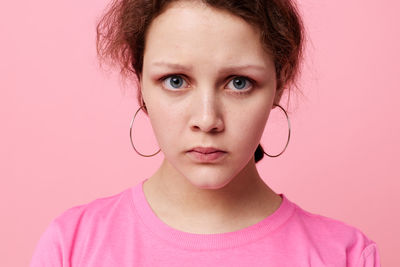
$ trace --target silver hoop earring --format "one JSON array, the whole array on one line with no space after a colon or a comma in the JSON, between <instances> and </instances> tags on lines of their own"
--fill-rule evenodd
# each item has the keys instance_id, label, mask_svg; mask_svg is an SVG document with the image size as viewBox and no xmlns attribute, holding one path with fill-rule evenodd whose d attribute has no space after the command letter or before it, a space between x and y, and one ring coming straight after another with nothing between
<instances>
[{"instance_id":1,"label":"silver hoop earring","mask_svg":"<svg viewBox=\"0 0 400 267\"><path fill-rule=\"evenodd\" d=\"M160 149L155 153L150 155L146 155L142 154L138 151L137 150L134 145L133 143L132 136L132 126L134 121L137 114L144 106L140 106L138 110L136 112L131 122L130 127L130 140L133 148L136 152L138 154L141 156L146 157L151 157L157 154L162 150Z\"/></svg>"},{"instance_id":2,"label":"silver hoop earring","mask_svg":"<svg viewBox=\"0 0 400 267\"><path fill-rule=\"evenodd\" d=\"M291 131L291 129L289 117L287 113L284 108L283 109L280 105L274 104L274 105L278 107L282 110L283 110L284 113L287 119L288 125L288 129L289 129L288 133L288 137L287 142L284 148L279 154L275 155L270 155L268 154L264 151L263 153L268 156L271 157L277 157L281 155L286 149L289 143Z\"/></svg>"}]
</instances>

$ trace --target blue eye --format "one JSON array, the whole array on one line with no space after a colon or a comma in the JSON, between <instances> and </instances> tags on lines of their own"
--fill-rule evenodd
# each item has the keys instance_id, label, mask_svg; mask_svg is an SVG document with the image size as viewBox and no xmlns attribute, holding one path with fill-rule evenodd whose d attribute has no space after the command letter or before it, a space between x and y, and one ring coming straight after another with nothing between
<instances>
[{"instance_id":1,"label":"blue eye","mask_svg":"<svg viewBox=\"0 0 400 267\"><path fill-rule=\"evenodd\" d=\"M242 89L245 88L250 82L250 88L252 83L248 78L240 76L237 76L229 82L229 84L233 83L234 88L239 89L240 89L239 91L250 91L246 89ZM238 90L233 90L236 91ZM240 93L242 92L238 92Z\"/></svg>"},{"instance_id":2,"label":"blue eye","mask_svg":"<svg viewBox=\"0 0 400 267\"><path fill-rule=\"evenodd\" d=\"M165 84L166 82L167 87L169 86L173 86L171 87L176 89L179 88L180 88L185 81L184 80L181 76L176 75L172 75L168 77L166 77L163 81Z\"/></svg>"},{"instance_id":3,"label":"blue eye","mask_svg":"<svg viewBox=\"0 0 400 267\"><path fill-rule=\"evenodd\" d=\"M242 76L236 76L228 83L230 84L232 83L234 87L235 88L230 91L234 91L234 94L247 94L251 92L252 88L255 84L255 83L252 79ZM180 89L186 82L184 78L183 79L181 75L171 75L167 76L164 76L164 77L160 79L163 83L166 88L170 90L174 91L174 89Z\"/></svg>"}]
</instances>

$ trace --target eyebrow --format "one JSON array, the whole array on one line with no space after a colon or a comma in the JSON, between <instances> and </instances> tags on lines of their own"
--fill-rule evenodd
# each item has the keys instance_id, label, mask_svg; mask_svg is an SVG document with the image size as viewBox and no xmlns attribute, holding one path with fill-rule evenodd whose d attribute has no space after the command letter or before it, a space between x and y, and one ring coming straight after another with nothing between
<instances>
[{"instance_id":1,"label":"eyebrow","mask_svg":"<svg viewBox=\"0 0 400 267\"><path fill-rule=\"evenodd\" d=\"M265 67L256 65L246 64L247 65L229 66L218 71L221 73L225 73L237 71L246 70L250 69L258 71L265 72L267 71ZM166 67L181 71L190 71L194 68L191 66L185 66L180 64L174 63L170 63L162 61L158 62L155 62L151 65L153 66Z\"/></svg>"}]
</instances>

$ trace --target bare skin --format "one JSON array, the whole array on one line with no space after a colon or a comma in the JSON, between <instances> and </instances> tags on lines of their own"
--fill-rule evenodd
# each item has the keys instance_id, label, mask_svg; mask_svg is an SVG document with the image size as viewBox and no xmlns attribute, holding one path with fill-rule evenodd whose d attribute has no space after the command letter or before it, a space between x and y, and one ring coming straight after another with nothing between
<instances>
[{"instance_id":1,"label":"bare skin","mask_svg":"<svg viewBox=\"0 0 400 267\"><path fill-rule=\"evenodd\" d=\"M183 187L181 188L168 176L162 174L167 169L169 164L164 160L160 169L144 183L143 188L146 198L154 212L162 221L173 228L186 232L204 234L231 232L250 226L262 220L273 213L280 205L282 201L281 197L268 187L265 183L259 176L255 166L254 161L251 161L241 174L239 175L223 188L214 190L194 188L190 183L178 184Z\"/></svg>"},{"instance_id":2,"label":"bare skin","mask_svg":"<svg viewBox=\"0 0 400 267\"><path fill-rule=\"evenodd\" d=\"M159 169L145 182L143 187L146 198L154 212L162 221L173 228L189 233L219 233L235 231L257 223L276 211L282 201L281 197L268 187L258 173L254 159L254 152L260 140L273 103L279 103L280 96L276 94L276 78L274 65L271 56L264 51L259 40L259 32L245 21L225 11L217 10L197 2L186 1L173 3L152 22L146 36L146 44L143 62L143 71L140 81L143 98L155 135L165 157ZM186 152L189 148L200 146L216 146L228 152L221 162L204 164L191 161ZM238 94L239 89L231 85L233 77L248 77L257 83L246 81L248 94ZM177 88L171 87L170 75L179 76L184 86ZM184 65L184 69L162 64L160 62ZM228 66L236 69L226 71ZM237 66L257 66L242 68Z\"/></svg>"}]
</instances>

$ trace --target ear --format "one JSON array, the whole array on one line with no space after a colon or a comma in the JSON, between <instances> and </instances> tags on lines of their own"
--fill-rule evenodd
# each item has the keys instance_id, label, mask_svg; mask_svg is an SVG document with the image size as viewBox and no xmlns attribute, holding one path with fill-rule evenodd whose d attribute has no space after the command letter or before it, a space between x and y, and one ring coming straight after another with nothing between
<instances>
[{"instance_id":1,"label":"ear","mask_svg":"<svg viewBox=\"0 0 400 267\"><path fill-rule=\"evenodd\" d=\"M148 115L147 108L147 107L144 101L143 88L143 81L142 76L140 73L138 76L137 74L138 82L138 87L139 93L138 91L139 97L139 99L140 105L144 107L143 110L146 115Z\"/></svg>"},{"instance_id":2,"label":"ear","mask_svg":"<svg viewBox=\"0 0 400 267\"><path fill-rule=\"evenodd\" d=\"M274 100L274 104L279 104L282 96L283 95L283 91L285 90L282 89L280 89L276 91Z\"/></svg>"},{"instance_id":3,"label":"ear","mask_svg":"<svg viewBox=\"0 0 400 267\"><path fill-rule=\"evenodd\" d=\"M142 90L142 82L143 78L142 80L142 74L138 74L137 77L138 85L140 90Z\"/></svg>"},{"instance_id":4,"label":"ear","mask_svg":"<svg viewBox=\"0 0 400 267\"><path fill-rule=\"evenodd\" d=\"M139 93L141 97L140 101L141 99L141 103L142 105L143 91L143 83L142 74L138 74L136 75L137 79L137 84L139 92L137 93Z\"/></svg>"}]
</instances>

